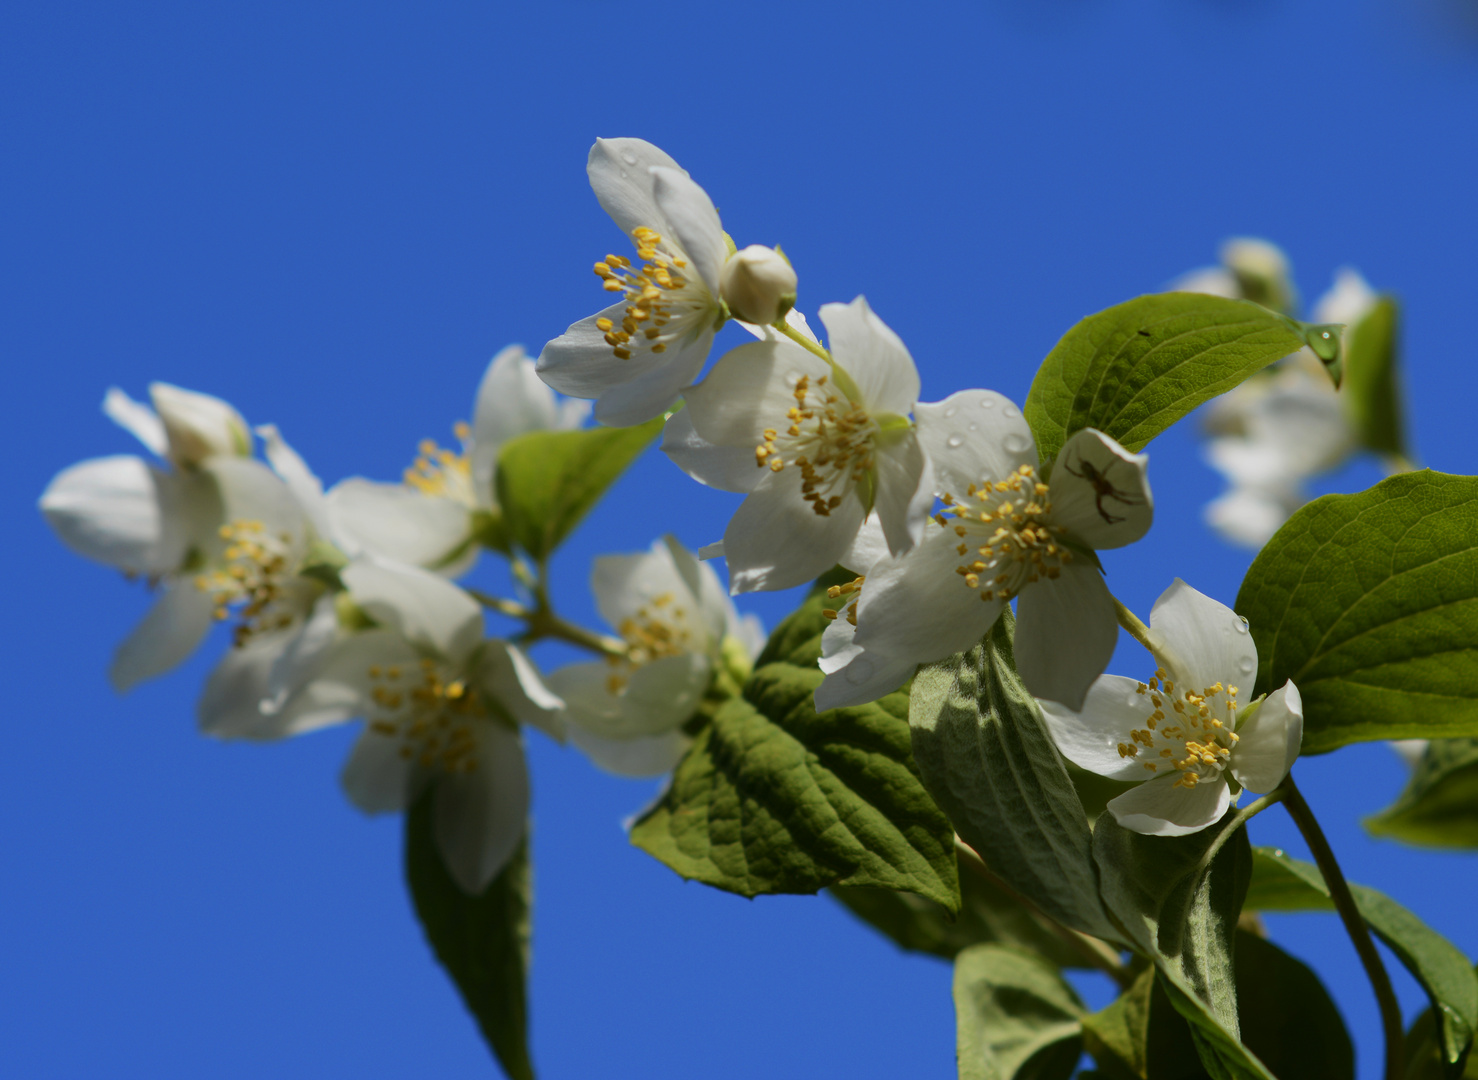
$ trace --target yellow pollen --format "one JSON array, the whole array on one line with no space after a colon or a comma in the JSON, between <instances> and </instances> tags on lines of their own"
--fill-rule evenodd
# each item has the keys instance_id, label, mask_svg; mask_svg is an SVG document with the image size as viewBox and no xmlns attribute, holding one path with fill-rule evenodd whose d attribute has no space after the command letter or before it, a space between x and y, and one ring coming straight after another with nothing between
<instances>
[{"instance_id":1,"label":"yellow pollen","mask_svg":"<svg viewBox=\"0 0 1478 1080\"><path fill-rule=\"evenodd\" d=\"M446 680L443 670L434 661L422 660L419 682L402 691L388 688L379 680L398 678L401 669L393 666L382 670L376 665L368 669L373 686L370 697L382 711L369 719L368 731L384 737L400 740L399 755L426 768L452 774L473 772L477 766L477 738L474 724L486 720L476 689L457 679Z\"/></svg>"},{"instance_id":2,"label":"yellow pollen","mask_svg":"<svg viewBox=\"0 0 1478 1080\"><path fill-rule=\"evenodd\" d=\"M866 411L828 385L828 376L799 376L792 394L796 404L787 410L786 419L790 421L783 436L776 427L763 431L764 442L756 448L756 463L776 473L793 466L801 473L801 495L818 516L828 516L843 503L846 493L874 469L874 441L878 427Z\"/></svg>"},{"instance_id":3,"label":"yellow pollen","mask_svg":"<svg viewBox=\"0 0 1478 1080\"><path fill-rule=\"evenodd\" d=\"M626 301L619 330L611 319L603 316L595 322L616 358L628 361L634 354L633 345L644 345L654 354L664 353L672 341L700 331L718 317L717 306L700 279L682 274L688 263L657 231L642 225L631 232L641 264L638 269L629 258L610 254L593 265L605 291L621 294Z\"/></svg>"},{"instance_id":4,"label":"yellow pollen","mask_svg":"<svg viewBox=\"0 0 1478 1080\"><path fill-rule=\"evenodd\" d=\"M295 569L291 564L291 535L269 532L262 521L240 519L221 526L217 534L228 543L222 555L224 562L219 568L196 576L192 582L199 591L209 594L213 606L212 615L216 621L225 621L234 609L240 620L233 631L233 643L239 648L255 635L286 629L297 621L301 604L301 592L296 587Z\"/></svg>"},{"instance_id":5,"label":"yellow pollen","mask_svg":"<svg viewBox=\"0 0 1478 1080\"><path fill-rule=\"evenodd\" d=\"M1136 683L1136 694L1150 697L1154 712L1146 718L1145 728L1129 731L1131 743L1119 744L1120 757L1126 757L1124 747L1152 749L1159 761L1146 763L1152 772L1155 764L1165 764L1179 771L1175 786L1189 790L1199 783L1217 780L1230 761L1232 748L1239 740L1232 728L1235 718L1237 689L1218 682L1198 693L1190 690L1175 691L1175 685L1161 669L1147 682ZM1176 724L1165 724L1165 698L1176 716Z\"/></svg>"}]
</instances>

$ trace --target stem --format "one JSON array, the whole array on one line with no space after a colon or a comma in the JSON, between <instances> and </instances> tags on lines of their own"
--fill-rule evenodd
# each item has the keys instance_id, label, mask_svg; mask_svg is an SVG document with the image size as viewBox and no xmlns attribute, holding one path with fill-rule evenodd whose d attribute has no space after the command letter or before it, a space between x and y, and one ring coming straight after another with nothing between
<instances>
[{"instance_id":1,"label":"stem","mask_svg":"<svg viewBox=\"0 0 1478 1080\"><path fill-rule=\"evenodd\" d=\"M482 606L506 616L517 619L528 619L532 612L524 605L516 601L494 596L474 588L463 586L463 590Z\"/></svg>"},{"instance_id":2,"label":"stem","mask_svg":"<svg viewBox=\"0 0 1478 1080\"><path fill-rule=\"evenodd\" d=\"M828 363L833 364L832 358L826 349L794 328L783 317L770 326L774 329Z\"/></svg>"},{"instance_id":3,"label":"stem","mask_svg":"<svg viewBox=\"0 0 1478 1080\"><path fill-rule=\"evenodd\" d=\"M1153 655L1155 651L1149 636L1151 630L1134 614L1115 597L1113 599L1119 624L1123 628L1137 641Z\"/></svg>"},{"instance_id":4,"label":"stem","mask_svg":"<svg viewBox=\"0 0 1478 1080\"><path fill-rule=\"evenodd\" d=\"M1404 1031L1400 1009L1386 970L1361 913L1322 830L1290 774L1282 783L1285 807L1304 838L1326 883L1332 899L1371 983L1380 1009L1386 1049L1385 1080L1399 1080L1403 1073Z\"/></svg>"},{"instance_id":5,"label":"stem","mask_svg":"<svg viewBox=\"0 0 1478 1080\"><path fill-rule=\"evenodd\" d=\"M625 657L628 651L625 643L619 639L605 635L601 635L569 622L549 610L531 612L527 617L528 629L519 639L524 643L550 638L565 641L601 655L612 657Z\"/></svg>"},{"instance_id":6,"label":"stem","mask_svg":"<svg viewBox=\"0 0 1478 1080\"><path fill-rule=\"evenodd\" d=\"M1250 818L1284 799L1286 794L1281 786L1260 797L1237 812L1229 823L1222 830L1209 849L1204 853L1192 875L1187 875L1189 880L1199 881L1223 846Z\"/></svg>"},{"instance_id":7,"label":"stem","mask_svg":"<svg viewBox=\"0 0 1478 1080\"><path fill-rule=\"evenodd\" d=\"M1044 913L1038 907L990 870L978 853L956 835L955 846L958 859L975 874L1019 903L1044 927L1077 952L1092 966L1109 974L1121 989L1128 989L1135 980L1135 974L1120 961L1118 952L1102 940L1061 924Z\"/></svg>"}]
</instances>

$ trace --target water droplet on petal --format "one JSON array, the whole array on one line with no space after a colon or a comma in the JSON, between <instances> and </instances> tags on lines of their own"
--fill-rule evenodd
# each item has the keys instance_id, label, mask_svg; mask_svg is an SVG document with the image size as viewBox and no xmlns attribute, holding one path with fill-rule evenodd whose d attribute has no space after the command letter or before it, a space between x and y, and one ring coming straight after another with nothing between
<instances>
[{"instance_id":1,"label":"water droplet on petal","mask_svg":"<svg viewBox=\"0 0 1478 1080\"><path fill-rule=\"evenodd\" d=\"M1022 434L1013 432L1005 437L1002 444L1005 451L1010 454L1019 454L1027 450L1031 443L1029 439Z\"/></svg>"},{"instance_id":2,"label":"water droplet on petal","mask_svg":"<svg viewBox=\"0 0 1478 1080\"><path fill-rule=\"evenodd\" d=\"M864 683L871 676L874 666L873 661L864 655L859 655L852 660L844 670L846 680L853 685Z\"/></svg>"},{"instance_id":3,"label":"water droplet on petal","mask_svg":"<svg viewBox=\"0 0 1478 1080\"><path fill-rule=\"evenodd\" d=\"M1255 671L1256 665L1252 659L1244 656L1238 663L1239 672L1244 676L1250 675Z\"/></svg>"},{"instance_id":4,"label":"water droplet on petal","mask_svg":"<svg viewBox=\"0 0 1478 1080\"><path fill-rule=\"evenodd\" d=\"M950 418L956 415L959 409L955 406L951 406L943 411L942 416L945 418Z\"/></svg>"},{"instance_id":5,"label":"water droplet on petal","mask_svg":"<svg viewBox=\"0 0 1478 1080\"><path fill-rule=\"evenodd\" d=\"M968 431L975 432L979 430L979 424L971 422L968 426Z\"/></svg>"},{"instance_id":6,"label":"water droplet on petal","mask_svg":"<svg viewBox=\"0 0 1478 1080\"><path fill-rule=\"evenodd\" d=\"M1021 415L1019 410L1012 405L1008 404L1003 410L1003 415L1009 419L1013 419Z\"/></svg>"},{"instance_id":7,"label":"water droplet on petal","mask_svg":"<svg viewBox=\"0 0 1478 1080\"><path fill-rule=\"evenodd\" d=\"M963 436L958 433L954 433L949 435L946 441L946 445L952 449L959 448L965 440Z\"/></svg>"},{"instance_id":8,"label":"water droplet on petal","mask_svg":"<svg viewBox=\"0 0 1478 1080\"><path fill-rule=\"evenodd\" d=\"M1245 634L1248 632L1248 624L1246 619L1239 616L1235 624L1235 628L1238 633Z\"/></svg>"},{"instance_id":9,"label":"water droplet on petal","mask_svg":"<svg viewBox=\"0 0 1478 1080\"><path fill-rule=\"evenodd\" d=\"M994 407L995 402L993 398L989 396L982 396L980 403L981 407L985 409L989 409Z\"/></svg>"},{"instance_id":10,"label":"water droplet on petal","mask_svg":"<svg viewBox=\"0 0 1478 1080\"><path fill-rule=\"evenodd\" d=\"M628 165L634 166L638 164L638 157L633 153L628 151L622 153L622 160Z\"/></svg>"},{"instance_id":11,"label":"water droplet on petal","mask_svg":"<svg viewBox=\"0 0 1478 1080\"><path fill-rule=\"evenodd\" d=\"M629 179L629 174L625 170L621 170L621 177L624 179Z\"/></svg>"}]
</instances>

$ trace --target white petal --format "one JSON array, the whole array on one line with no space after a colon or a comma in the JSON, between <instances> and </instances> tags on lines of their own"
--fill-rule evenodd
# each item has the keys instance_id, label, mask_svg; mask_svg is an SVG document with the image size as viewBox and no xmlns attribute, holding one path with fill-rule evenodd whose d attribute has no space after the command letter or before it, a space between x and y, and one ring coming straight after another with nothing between
<instances>
[{"instance_id":1,"label":"white petal","mask_svg":"<svg viewBox=\"0 0 1478 1080\"><path fill-rule=\"evenodd\" d=\"M351 557L372 555L447 572L449 558L460 552L467 541L471 522L468 508L456 500L427 494L400 484L381 483L355 477L339 482L326 496L331 539ZM462 560L454 560L459 570Z\"/></svg>"},{"instance_id":2,"label":"white petal","mask_svg":"<svg viewBox=\"0 0 1478 1080\"><path fill-rule=\"evenodd\" d=\"M1334 284L1317 302L1313 310L1312 321L1318 323L1342 323L1352 327L1366 315L1377 300L1377 295L1359 272L1349 267L1343 267L1337 272Z\"/></svg>"},{"instance_id":3,"label":"white petal","mask_svg":"<svg viewBox=\"0 0 1478 1080\"><path fill-rule=\"evenodd\" d=\"M240 647L230 649L209 675L196 707L198 723L202 733L221 738L271 739L282 735L275 718L265 715L259 706L266 695L270 671L280 654L289 635L275 634L250 640Z\"/></svg>"},{"instance_id":4,"label":"white petal","mask_svg":"<svg viewBox=\"0 0 1478 1080\"><path fill-rule=\"evenodd\" d=\"M465 893L480 894L506 864L516 850L526 830L529 801L529 782L520 736L498 724L487 724L479 737L477 768L470 773L439 777L434 792L434 838L450 874Z\"/></svg>"},{"instance_id":5,"label":"white petal","mask_svg":"<svg viewBox=\"0 0 1478 1080\"><path fill-rule=\"evenodd\" d=\"M1264 545L1304 500L1296 497L1291 499L1280 493L1257 488L1236 487L1206 505L1203 513L1206 523L1225 539L1240 546L1256 549Z\"/></svg>"},{"instance_id":6,"label":"white petal","mask_svg":"<svg viewBox=\"0 0 1478 1080\"><path fill-rule=\"evenodd\" d=\"M554 394L537 375L534 361L526 355L522 346L512 345L500 351L488 365L477 392L472 429L471 474L479 505L495 506L493 485L498 453L502 445L518 435L536 431L559 430L562 426L559 408Z\"/></svg>"},{"instance_id":7,"label":"white petal","mask_svg":"<svg viewBox=\"0 0 1478 1080\"><path fill-rule=\"evenodd\" d=\"M1070 437L1052 468L1050 490L1052 523L1065 526L1075 538L1098 550L1124 546L1141 538L1149 529L1153 519L1153 501L1146 474L1148 455L1129 453L1113 439L1093 429L1085 429Z\"/></svg>"},{"instance_id":8,"label":"white petal","mask_svg":"<svg viewBox=\"0 0 1478 1080\"><path fill-rule=\"evenodd\" d=\"M1239 740L1233 748L1230 767L1238 782L1251 791L1265 793L1276 787L1287 774L1299 754L1303 727L1301 696L1293 681L1288 681L1279 689L1266 697L1250 716L1238 724L1236 731Z\"/></svg>"},{"instance_id":9,"label":"white petal","mask_svg":"<svg viewBox=\"0 0 1478 1080\"><path fill-rule=\"evenodd\" d=\"M1192 588L1177 578L1155 603L1151 613L1151 640L1155 642L1155 653L1177 682L1198 693L1218 681L1232 685L1243 680L1249 688L1257 670L1257 653L1246 624L1229 608Z\"/></svg>"},{"instance_id":10,"label":"white petal","mask_svg":"<svg viewBox=\"0 0 1478 1080\"><path fill-rule=\"evenodd\" d=\"M542 381L562 393L580 398L593 399L631 379L661 366L664 356L645 350L635 350L629 359L621 360L614 355L611 345L605 341L605 333L597 324L604 319L619 324L629 303L624 299L590 316L571 324L561 336L550 341L543 348L536 364L536 371Z\"/></svg>"},{"instance_id":11,"label":"white petal","mask_svg":"<svg viewBox=\"0 0 1478 1080\"><path fill-rule=\"evenodd\" d=\"M500 640L493 639L486 641L479 665L479 678L484 688L515 721L536 727L557 740L563 740L564 732L560 714L566 703L547 687L536 667L518 647Z\"/></svg>"},{"instance_id":12,"label":"white petal","mask_svg":"<svg viewBox=\"0 0 1478 1080\"><path fill-rule=\"evenodd\" d=\"M875 450L876 473L876 491L874 509L893 555L900 555L914 547L922 537L926 520L934 502L932 473L915 433L910 430L880 438Z\"/></svg>"},{"instance_id":13,"label":"white petal","mask_svg":"<svg viewBox=\"0 0 1478 1080\"><path fill-rule=\"evenodd\" d=\"M802 477L798 468L771 472L743 502L726 528L723 548L733 593L781 589L805 583L831 568L847 552L866 515L856 491L848 487L841 503L826 516L817 515L801 494Z\"/></svg>"},{"instance_id":14,"label":"white petal","mask_svg":"<svg viewBox=\"0 0 1478 1080\"><path fill-rule=\"evenodd\" d=\"M182 496L176 479L134 456L115 456L84 461L62 471L53 479L39 501L41 511L58 536L72 551L129 573L153 576L178 568L185 556L186 537L177 516Z\"/></svg>"},{"instance_id":15,"label":"white petal","mask_svg":"<svg viewBox=\"0 0 1478 1080\"><path fill-rule=\"evenodd\" d=\"M679 168L658 166L651 169L654 198L678 244L686 253L711 294L718 296L721 269L728 256L727 240L719 216L706 192Z\"/></svg>"},{"instance_id":16,"label":"white petal","mask_svg":"<svg viewBox=\"0 0 1478 1080\"><path fill-rule=\"evenodd\" d=\"M656 206L650 169L656 167L680 168L671 157L648 141L632 138L596 139L589 153L587 171L592 188L601 206L629 238L636 227L646 226L665 233L665 222Z\"/></svg>"},{"instance_id":17,"label":"white petal","mask_svg":"<svg viewBox=\"0 0 1478 1080\"><path fill-rule=\"evenodd\" d=\"M1145 780L1149 775L1142 758L1121 756L1117 748L1122 744L1134 745L1129 733L1142 727L1154 710L1146 696L1139 693L1137 680L1105 674L1090 687L1080 712L1047 699L1040 702L1043 717L1059 749L1066 758L1082 768L1100 775L1119 780Z\"/></svg>"},{"instance_id":18,"label":"white petal","mask_svg":"<svg viewBox=\"0 0 1478 1080\"><path fill-rule=\"evenodd\" d=\"M709 560L724 557L723 541L721 540L700 546L698 553L700 560Z\"/></svg>"},{"instance_id":19,"label":"white petal","mask_svg":"<svg viewBox=\"0 0 1478 1080\"><path fill-rule=\"evenodd\" d=\"M647 552L600 556L593 560L590 580L598 611L610 626L617 627L661 595L673 596L673 606L682 608L691 615L696 615L697 599L692 596L686 580L675 564L671 550L661 541L657 541Z\"/></svg>"},{"instance_id":20,"label":"white petal","mask_svg":"<svg viewBox=\"0 0 1478 1080\"><path fill-rule=\"evenodd\" d=\"M1404 739L1400 740L1388 740L1387 745L1400 756L1407 766L1414 769L1423 758L1428 748L1430 741L1425 739Z\"/></svg>"},{"instance_id":21,"label":"white petal","mask_svg":"<svg viewBox=\"0 0 1478 1080\"><path fill-rule=\"evenodd\" d=\"M1174 786L1178 772L1173 775L1164 775L1140 785L1116 797L1106 805L1121 827L1147 835L1175 836L1196 832L1218 821L1231 803L1228 785L1224 780L1203 782L1190 789Z\"/></svg>"},{"instance_id":22,"label":"white petal","mask_svg":"<svg viewBox=\"0 0 1478 1080\"><path fill-rule=\"evenodd\" d=\"M1199 293L1233 299L1241 299L1241 288L1235 276L1229 271L1221 267L1210 267L1189 272L1170 284L1165 291Z\"/></svg>"},{"instance_id":23,"label":"white petal","mask_svg":"<svg viewBox=\"0 0 1478 1080\"><path fill-rule=\"evenodd\" d=\"M661 449L673 463L698 482L720 490L748 493L763 477L765 472L757 465L753 447L715 445L701 438L693 427L691 408L686 408L671 416L664 428Z\"/></svg>"},{"instance_id":24,"label":"white petal","mask_svg":"<svg viewBox=\"0 0 1478 1080\"><path fill-rule=\"evenodd\" d=\"M258 521L269 533L289 533L299 544L305 537L306 517L302 508L285 483L269 468L259 461L250 458L222 456L211 459L204 464L203 471L214 479L221 503L220 517L225 521Z\"/></svg>"},{"instance_id":25,"label":"white petal","mask_svg":"<svg viewBox=\"0 0 1478 1080\"><path fill-rule=\"evenodd\" d=\"M599 661L566 666L548 675L549 687L564 700L570 724L610 740L658 735L680 727L693 716L710 679L711 666L706 657L690 653L654 660L631 673L623 693L612 693L609 681L615 669Z\"/></svg>"},{"instance_id":26,"label":"white petal","mask_svg":"<svg viewBox=\"0 0 1478 1080\"><path fill-rule=\"evenodd\" d=\"M341 633L333 594L325 594L317 600L309 616L284 645L271 669L262 697L262 708L270 713L280 710L289 697L313 678L327 660Z\"/></svg>"},{"instance_id":27,"label":"white petal","mask_svg":"<svg viewBox=\"0 0 1478 1080\"><path fill-rule=\"evenodd\" d=\"M874 565L890 554L887 542L875 511L866 518L856 537L848 549L838 560L841 566L863 576L869 574Z\"/></svg>"},{"instance_id":28,"label":"white petal","mask_svg":"<svg viewBox=\"0 0 1478 1080\"><path fill-rule=\"evenodd\" d=\"M1112 597L1098 569L1081 560L1062 567L1059 579L1043 579L1026 587L1020 596L1014 649L1017 668L1027 689L1035 696L1063 704L1079 711L1089 688L1108 666L1118 641L1118 623Z\"/></svg>"},{"instance_id":29,"label":"white petal","mask_svg":"<svg viewBox=\"0 0 1478 1080\"><path fill-rule=\"evenodd\" d=\"M842 610L837 618L830 620L822 634L821 647L821 656L818 661L818 666L826 675L841 670L852 658L861 652L861 648L854 645L856 628Z\"/></svg>"},{"instance_id":30,"label":"white petal","mask_svg":"<svg viewBox=\"0 0 1478 1080\"><path fill-rule=\"evenodd\" d=\"M118 425L131 433L148 449L160 458L166 458L168 450L168 440L163 423L152 408L133 399L118 387L111 387L106 393L102 408L103 412Z\"/></svg>"},{"instance_id":31,"label":"white petal","mask_svg":"<svg viewBox=\"0 0 1478 1080\"><path fill-rule=\"evenodd\" d=\"M180 464L196 465L216 456L246 456L252 452L251 434L245 420L233 407L221 399L156 381L149 388L154 407L166 432L171 459Z\"/></svg>"},{"instance_id":32,"label":"white petal","mask_svg":"<svg viewBox=\"0 0 1478 1080\"><path fill-rule=\"evenodd\" d=\"M669 345L668 351L657 358L664 362L646 373L632 378L603 392L595 403L594 416L599 423L614 427L634 426L658 417L670 408L699 374L708 355L714 335L714 327L709 323L693 336ZM631 360L636 361L642 354L637 353Z\"/></svg>"},{"instance_id":33,"label":"white petal","mask_svg":"<svg viewBox=\"0 0 1478 1080\"><path fill-rule=\"evenodd\" d=\"M658 776L674 768L686 751L690 741L680 730L671 730L659 735L627 739L607 739L581 728L572 727L569 740L600 768L615 775L631 778L642 778Z\"/></svg>"},{"instance_id":34,"label":"white petal","mask_svg":"<svg viewBox=\"0 0 1478 1080\"><path fill-rule=\"evenodd\" d=\"M478 604L460 588L429 572L409 566L394 566L361 560L344 568L340 575L354 602L375 620L399 633L409 641L430 649L454 663L462 663L482 639L484 626L482 612Z\"/></svg>"},{"instance_id":35,"label":"white petal","mask_svg":"<svg viewBox=\"0 0 1478 1080\"><path fill-rule=\"evenodd\" d=\"M736 447L747 451L751 468L758 473L765 471L755 464L754 450L763 441L765 430L787 426L787 411L795 406L795 386L802 376L814 381L830 373L826 362L791 341L778 339L739 346L722 356L702 383L690 388L685 395L692 427L704 441L720 447Z\"/></svg>"},{"instance_id":36,"label":"white petal","mask_svg":"<svg viewBox=\"0 0 1478 1080\"><path fill-rule=\"evenodd\" d=\"M913 675L917 665L916 661L881 655L859 648L845 653L846 662L827 675L814 693L814 706L817 712L858 705L877 700L898 689Z\"/></svg>"},{"instance_id":37,"label":"white petal","mask_svg":"<svg viewBox=\"0 0 1478 1080\"><path fill-rule=\"evenodd\" d=\"M809 325L804 314L798 308L792 308L785 317L786 324L811 341L820 344L819 339ZM735 318L737 324L762 341L773 340L781 336L773 327L748 323Z\"/></svg>"},{"instance_id":38,"label":"white petal","mask_svg":"<svg viewBox=\"0 0 1478 1080\"><path fill-rule=\"evenodd\" d=\"M738 641L750 661L756 659L767 643L768 635L759 616L753 612L740 615L735 611L737 618L731 621L728 630L727 638Z\"/></svg>"},{"instance_id":39,"label":"white petal","mask_svg":"<svg viewBox=\"0 0 1478 1080\"><path fill-rule=\"evenodd\" d=\"M327 538L329 534L327 511L322 482L311 470L303 459L285 440L275 425L265 424L257 427L256 432L264 441L264 454L273 469L296 499L319 537Z\"/></svg>"},{"instance_id":40,"label":"white petal","mask_svg":"<svg viewBox=\"0 0 1478 1080\"><path fill-rule=\"evenodd\" d=\"M832 303L821 306L820 316L827 329L832 357L855 381L870 412L909 415L918 399L920 380L914 361L899 337L870 309L864 297L859 296L849 304Z\"/></svg>"},{"instance_id":41,"label":"white petal","mask_svg":"<svg viewBox=\"0 0 1478 1080\"><path fill-rule=\"evenodd\" d=\"M341 783L351 802L366 814L398 812L409 806L426 778L412 761L400 755L402 744L399 739L377 733L366 726L357 740L341 773Z\"/></svg>"},{"instance_id":42,"label":"white petal","mask_svg":"<svg viewBox=\"0 0 1478 1080\"><path fill-rule=\"evenodd\" d=\"M420 657L409 643L396 632L388 629L371 629L340 635L320 661L312 679L289 700L289 705L298 698L303 699L304 706L350 716L362 716L373 709L372 693L376 684L370 673L371 669L399 665L412 668ZM294 723L284 734L296 733L299 729Z\"/></svg>"},{"instance_id":43,"label":"white petal","mask_svg":"<svg viewBox=\"0 0 1478 1080\"><path fill-rule=\"evenodd\" d=\"M974 647L995 622L1004 604L999 600L985 601L955 572L961 561L955 550L956 538L952 532L932 529L915 549L903 557L888 559L872 567L858 606L856 644L874 654L876 663L884 659L916 663L933 661Z\"/></svg>"},{"instance_id":44,"label":"white petal","mask_svg":"<svg viewBox=\"0 0 1478 1080\"><path fill-rule=\"evenodd\" d=\"M937 403L919 403L915 410L918 438L931 464L936 492L963 495L970 485L1005 478L1024 464L1036 469L1038 461L1034 437L1020 410L1000 393L984 390L963 390Z\"/></svg>"},{"instance_id":45,"label":"white petal","mask_svg":"<svg viewBox=\"0 0 1478 1080\"><path fill-rule=\"evenodd\" d=\"M702 626L707 636L706 645L710 650L718 645L738 620L738 614L713 568L705 565L671 534L665 534L660 542L666 549L674 567L697 606L697 611L688 615L688 622ZM704 648L695 642L693 646L696 650Z\"/></svg>"},{"instance_id":46,"label":"white petal","mask_svg":"<svg viewBox=\"0 0 1478 1080\"><path fill-rule=\"evenodd\" d=\"M116 649L109 673L110 681L119 693L125 692L141 681L167 672L188 658L205 638L212 626L214 605L210 596L196 587L192 580L170 581L145 617Z\"/></svg>"}]
</instances>

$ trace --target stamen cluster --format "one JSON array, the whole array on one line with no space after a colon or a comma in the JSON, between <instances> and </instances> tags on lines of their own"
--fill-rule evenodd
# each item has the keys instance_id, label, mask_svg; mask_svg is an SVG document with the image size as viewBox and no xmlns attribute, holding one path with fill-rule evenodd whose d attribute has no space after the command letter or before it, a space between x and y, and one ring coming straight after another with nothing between
<instances>
[{"instance_id":1,"label":"stamen cluster","mask_svg":"<svg viewBox=\"0 0 1478 1080\"><path fill-rule=\"evenodd\" d=\"M653 598L649 605L643 605L632 615L622 620L617 629L628 647L624 657L611 657L609 663L617 669L607 677L607 690L614 695L624 689L633 671L655 660L692 651L692 635L687 621L685 609L674 604L675 598L672 593L663 593Z\"/></svg>"},{"instance_id":2,"label":"stamen cluster","mask_svg":"<svg viewBox=\"0 0 1478 1080\"><path fill-rule=\"evenodd\" d=\"M1218 778L1229 762L1232 748L1239 740L1235 730L1238 688L1218 682L1198 693L1185 688L1177 695L1174 683L1161 668L1148 682L1137 684L1137 694L1149 697L1154 711L1145 722L1145 728L1130 731L1130 741L1117 744L1120 757L1137 757L1142 749L1155 754L1157 760L1142 763L1149 772L1157 772L1161 765L1178 769L1181 774L1174 782L1175 787L1194 788L1199 782ZM1165 705L1168 700L1173 715L1168 724Z\"/></svg>"},{"instance_id":3,"label":"stamen cluster","mask_svg":"<svg viewBox=\"0 0 1478 1080\"><path fill-rule=\"evenodd\" d=\"M412 466L404 471L403 477L405 484L427 495L454 499L469 506L476 505L472 483L470 462L467 455L442 448L433 440L426 439L419 444L417 457ZM467 423L459 422L454 428L455 435L465 443L471 434Z\"/></svg>"},{"instance_id":4,"label":"stamen cluster","mask_svg":"<svg viewBox=\"0 0 1478 1080\"><path fill-rule=\"evenodd\" d=\"M859 482L874 468L874 439L879 427L866 410L828 388L828 375L817 376L813 392L810 375L802 375L792 391L796 404L787 410L788 425L782 435L777 427L764 429L762 443L755 448L756 464L778 473L791 464L802 473L802 498L811 505L817 515L826 517L841 504L846 487Z\"/></svg>"},{"instance_id":5,"label":"stamen cluster","mask_svg":"<svg viewBox=\"0 0 1478 1080\"><path fill-rule=\"evenodd\" d=\"M638 256L644 261L639 271L634 270L630 258L609 253L605 259L594 264L594 272L602 279L604 289L609 292L622 292L630 302L618 327L612 319L602 317L596 321L617 359L630 359L632 340L648 340L652 352L661 354L668 346L662 339L664 329L675 317L672 308L675 298L690 282L681 272L687 265L686 260L665 250L662 246L663 237L650 227L640 226L633 231Z\"/></svg>"},{"instance_id":6,"label":"stamen cluster","mask_svg":"<svg viewBox=\"0 0 1478 1080\"><path fill-rule=\"evenodd\" d=\"M827 620L836 620L844 610L847 622L854 627L857 625L857 606L861 598L861 589L866 580L864 576L859 576L852 581L828 588L827 592L828 598L833 599L851 596L851 600L837 609L823 609L822 614Z\"/></svg>"},{"instance_id":7,"label":"stamen cluster","mask_svg":"<svg viewBox=\"0 0 1478 1080\"><path fill-rule=\"evenodd\" d=\"M196 576L194 583L198 590L210 594L214 605L213 616L216 621L225 621L235 607L240 620L233 632L233 642L238 648L255 635L288 628L296 619L295 610L284 610L287 600L287 586L292 574L289 559L292 537L289 533L271 534L260 520L236 520L220 527L218 535L229 544L223 552L224 568Z\"/></svg>"},{"instance_id":8,"label":"stamen cluster","mask_svg":"<svg viewBox=\"0 0 1478 1080\"><path fill-rule=\"evenodd\" d=\"M1058 542L1063 527L1050 524L1049 485L1036 479L1034 467L1024 463L1005 480L969 485L963 499L946 492L941 498L947 508L934 519L941 525L952 528L960 540L955 552L962 558L969 558L973 546L976 557L955 568L969 588L979 590L981 601L1010 601L1024 585L1046 578L1057 579L1062 566L1072 561L1072 553ZM985 543L977 542L984 533Z\"/></svg>"},{"instance_id":9,"label":"stamen cluster","mask_svg":"<svg viewBox=\"0 0 1478 1080\"><path fill-rule=\"evenodd\" d=\"M402 759L449 773L471 773L477 768L476 739L472 723L481 713L476 691L459 679L447 680L434 660L420 660L418 682L398 665L370 666L371 698L382 711L370 720L368 731L403 741L398 753Z\"/></svg>"}]
</instances>

